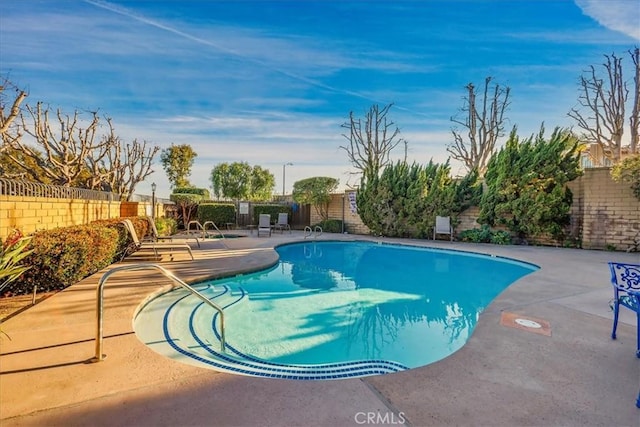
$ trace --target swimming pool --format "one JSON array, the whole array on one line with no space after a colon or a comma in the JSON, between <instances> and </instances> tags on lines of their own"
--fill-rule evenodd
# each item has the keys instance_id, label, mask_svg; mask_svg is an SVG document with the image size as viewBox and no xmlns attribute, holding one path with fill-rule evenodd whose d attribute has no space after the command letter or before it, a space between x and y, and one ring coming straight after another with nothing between
<instances>
[{"instance_id":1,"label":"swimming pool","mask_svg":"<svg viewBox=\"0 0 640 427\"><path fill-rule=\"evenodd\" d=\"M461 348L470 336L481 312L496 296L517 279L536 270L536 266L512 260L471 253L367 242L339 242L326 241L287 244L276 248L280 258L278 265L264 271L200 284L195 287L225 309L227 352L220 353L217 314L183 290L174 290L150 301L137 315L134 324L137 336L156 351L184 362L247 375L303 379L329 379L380 374L423 366L446 357Z\"/></svg>"}]
</instances>

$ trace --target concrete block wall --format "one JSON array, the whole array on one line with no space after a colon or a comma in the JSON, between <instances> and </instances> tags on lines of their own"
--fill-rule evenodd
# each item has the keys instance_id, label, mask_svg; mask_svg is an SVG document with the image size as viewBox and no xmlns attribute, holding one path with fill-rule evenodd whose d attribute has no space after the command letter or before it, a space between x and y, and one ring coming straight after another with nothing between
<instances>
[{"instance_id":1,"label":"concrete block wall","mask_svg":"<svg viewBox=\"0 0 640 427\"><path fill-rule=\"evenodd\" d=\"M582 234L583 248L592 249L610 249L625 250L634 243L636 239L640 240L640 202L634 195L628 183L617 183L610 178L610 168L589 169L582 178L583 182L582 207Z\"/></svg>"},{"instance_id":2,"label":"concrete block wall","mask_svg":"<svg viewBox=\"0 0 640 427\"><path fill-rule=\"evenodd\" d=\"M457 234L463 231L472 229L477 228L481 228L481 225L476 221L479 216L480 208L476 206L472 206L459 214L458 217L458 223L455 227L455 233Z\"/></svg>"},{"instance_id":3,"label":"concrete block wall","mask_svg":"<svg viewBox=\"0 0 640 427\"><path fill-rule=\"evenodd\" d=\"M368 227L363 224L357 212L352 211L352 200L355 204L355 192L348 192L341 194L332 194L332 198L328 210L328 217L331 219L343 220L345 225L345 231L351 234L357 234L366 235L370 233ZM321 221L321 218L316 211L315 207L311 207L311 214L310 221L311 225L315 224Z\"/></svg>"},{"instance_id":4,"label":"concrete block wall","mask_svg":"<svg viewBox=\"0 0 640 427\"><path fill-rule=\"evenodd\" d=\"M586 249L605 249L626 250L640 239L640 202L634 195L628 183L614 182L610 175L610 168L588 168L580 178L568 184L573 194L573 202L570 213L571 217L568 234L582 241L582 247ZM333 194L329 209L329 219L344 219L347 231L353 234L369 234L370 230L361 221L357 213L351 213L350 194ZM459 215L455 232L459 233L465 230L482 227L476 222L479 212L479 207L471 207ZM549 236L539 236L530 240L533 243L551 245L558 244ZM312 207L311 225L321 220Z\"/></svg>"},{"instance_id":5,"label":"concrete block wall","mask_svg":"<svg viewBox=\"0 0 640 427\"><path fill-rule=\"evenodd\" d=\"M120 214L120 201L104 201L73 199L64 199L24 196L0 195L0 238L4 239L11 233L12 229L17 229L26 235L41 230L73 225L85 224L97 219L117 218Z\"/></svg>"}]
</instances>

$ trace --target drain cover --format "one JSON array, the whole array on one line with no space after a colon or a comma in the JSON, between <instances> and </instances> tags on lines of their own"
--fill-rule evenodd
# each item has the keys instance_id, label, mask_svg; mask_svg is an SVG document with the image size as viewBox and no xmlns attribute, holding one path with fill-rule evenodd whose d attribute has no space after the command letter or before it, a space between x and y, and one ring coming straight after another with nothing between
<instances>
[{"instance_id":1,"label":"drain cover","mask_svg":"<svg viewBox=\"0 0 640 427\"><path fill-rule=\"evenodd\" d=\"M514 322L524 327L537 329L542 328L541 324L532 320L519 318L515 318Z\"/></svg>"},{"instance_id":2,"label":"drain cover","mask_svg":"<svg viewBox=\"0 0 640 427\"><path fill-rule=\"evenodd\" d=\"M518 329L529 332L546 336L551 336L551 327L548 321L526 315L507 312L501 312L500 325Z\"/></svg>"}]
</instances>

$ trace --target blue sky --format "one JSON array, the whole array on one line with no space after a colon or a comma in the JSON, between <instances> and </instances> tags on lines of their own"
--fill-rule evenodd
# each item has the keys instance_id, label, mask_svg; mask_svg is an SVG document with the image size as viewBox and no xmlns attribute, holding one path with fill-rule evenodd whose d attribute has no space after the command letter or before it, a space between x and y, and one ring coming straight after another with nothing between
<instances>
[{"instance_id":1,"label":"blue sky","mask_svg":"<svg viewBox=\"0 0 640 427\"><path fill-rule=\"evenodd\" d=\"M347 121L350 111L362 118L371 105L395 103L389 114L407 141L410 162L446 161L446 145L452 142L450 118L463 106L464 87L472 81L478 86L490 75L497 83L512 87L507 129L517 124L521 136L536 132L543 121L547 129L574 124L566 114L577 103L579 75L591 64L601 64L604 54L626 55L626 51L640 43L640 0L542 0L304 1L180 1L24 0L0 2L0 74L29 92L28 103L43 101L66 112L97 110L112 118L118 134L126 140L147 140L163 148L176 144L190 144L198 154L191 176L192 184L210 188L209 173L217 163L243 161L269 169L276 178L275 193L282 192L283 163L294 163L286 168L286 192L290 192L294 181L314 176L331 176L340 180L341 187L358 182L348 173L353 170L341 146L346 142L341 125ZM169 186L158 156L153 173L135 192L149 195L151 181L157 182L159 196L169 196ZM461 166L453 162L452 173L463 173Z\"/></svg>"}]
</instances>

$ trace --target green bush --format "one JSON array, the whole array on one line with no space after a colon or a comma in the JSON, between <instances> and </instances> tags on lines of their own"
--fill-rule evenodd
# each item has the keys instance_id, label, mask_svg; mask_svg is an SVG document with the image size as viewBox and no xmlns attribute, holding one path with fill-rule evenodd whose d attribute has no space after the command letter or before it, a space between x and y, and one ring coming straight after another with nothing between
<instances>
[{"instance_id":1,"label":"green bush","mask_svg":"<svg viewBox=\"0 0 640 427\"><path fill-rule=\"evenodd\" d=\"M164 218L156 218L155 221L156 227L160 236L171 236L177 232L177 223L176 219L163 217Z\"/></svg>"},{"instance_id":2,"label":"green bush","mask_svg":"<svg viewBox=\"0 0 640 427\"><path fill-rule=\"evenodd\" d=\"M35 285L39 291L61 290L100 270L113 262L118 250L118 232L114 227L91 224L46 230L35 233L28 245L28 249L34 251L24 259L24 265L31 267L23 275L20 280L11 284L6 290L12 294L23 294L32 292Z\"/></svg>"},{"instance_id":3,"label":"green bush","mask_svg":"<svg viewBox=\"0 0 640 427\"><path fill-rule=\"evenodd\" d=\"M451 176L449 163L438 164L431 161L425 165L415 163L409 164L403 160L385 167L381 174L370 175L366 174L362 177L359 191L356 196L358 213L363 223L371 230L372 234L393 237L401 237L424 238L429 236L434 225L436 216L450 216L455 226L458 214L479 201L482 190L476 170L459 180L454 180Z\"/></svg>"},{"instance_id":4,"label":"green bush","mask_svg":"<svg viewBox=\"0 0 640 427\"><path fill-rule=\"evenodd\" d=\"M197 217L199 222L203 224L207 221L212 221L217 225L228 223L236 223L236 208L234 203L199 203L197 210Z\"/></svg>"},{"instance_id":5,"label":"green bush","mask_svg":"<svg viewBox=\"0 0 640 427\"><path fill-rule=\"evenodd\" d=\"M324 232L331 233L342 233L342 229L343 225L341 220L335 219L329 219L320 222L312 226L312 229L315 229L315 226L320 226Z\"/></svg>"},{"instance_id":6,"label":"green bush","mask_svg":"<svg viewBox=\"0 0 640 427\"><path fill-rule=\"evenodd\" d=\"M458 236L461 241L477 243L489 243L505 245L512 243L512 238L509 232L501 230L492 231L489 226L485 224L481 227L463 231Z\"/></svg>"},{"instance_id":7,"label":"green bush","mask_svg":"<svg viewBox=\"0 0 640 427\"><path fill-rule=\"evenodd\" d=\"M636 198L640 199L640 154L636 154L626 158L614 166L611 171L612 178L617 182L624 182L629 183L632 190Z\"/></svg>"},{"instance_id":8,"label":"green bush","mask_svg":"<svg viewBox=\"0 0 640 427\"><path fill-rule=\"evenodd\" d=\"M129 219L133 225L137 235L140 240L151 234L150 229L150 225L148 221L145 217L139 217L135 217L117 218L92 221L91 225L108 227L117 231L117 243L116 258L121 257L133 242L133 241L128 232L122 223L123 219Z\"/></svg>"},{"instance_id":9,"label":"green bush","mask_svg":"<svg viewBox=\"0 0 640 427\"><path fill-rule=\"evenodd\" d=\"M523 140L518 137L515 127L504 146L489 161L485 177L486 189L481 200L478 222L492 226L504 225L519 239L549 234L559 241L564 240L566 228L570 223L570 211L572 203L572 194L566 184L581 175L578 147L578 140L570 131L556 128L548 139L544 135L544 126L539 133Z\"/></svg>"},{"instance_id":10,"label":"green bush","mask_svg":"<svg viewBox=\"0 0 640 427\"><path fill-rule=\"evenodd\" d=\"M508 245L512 243L512 238L509 232L502 230L498 230L494 232L493 231L490 242L494 244L504 245Z\"/></svg>"},{"instance_id":11,"label":"green bush","mask_svg":"<svg viewBox=\"0 0 640 427\"><path fill-rule=\"evenodd\" d=\"M185 187L176 187L172 192L172 194L194 194L202 197L202 199L210 199L210 194L209 190L205 188Z\"/></svg>"},{"instance_id":12,"label":"green bush","mask_svg":"<svg viewBox=\"0 0 640 427\"><path fill-rule=\"evenodd\" d=\"M492 233L490 227L484 224L480 229L476 228L468 230L461 232L458 236L460 240L465 242L482 243L488 243L491 241Z\"/></svg>"}]
</instances>

